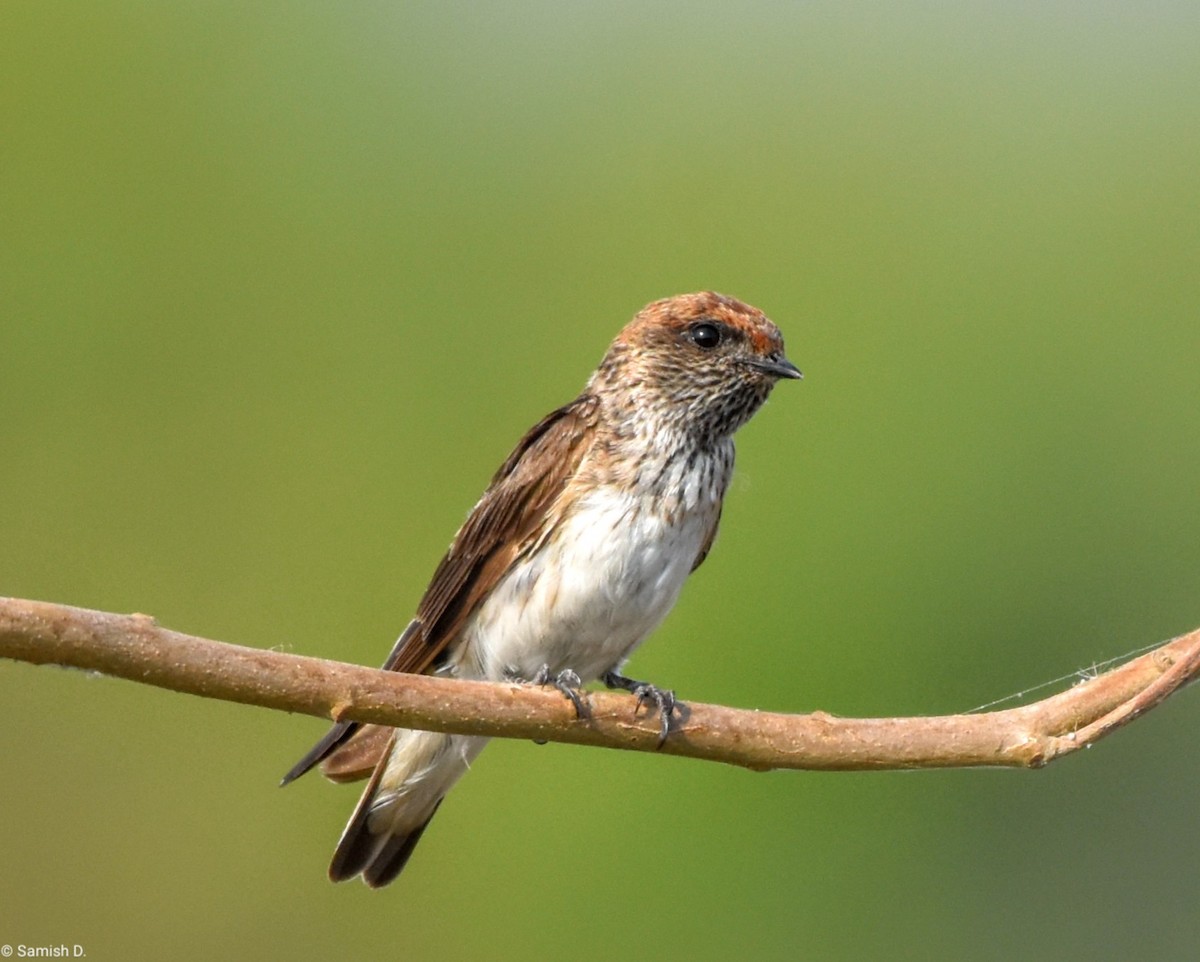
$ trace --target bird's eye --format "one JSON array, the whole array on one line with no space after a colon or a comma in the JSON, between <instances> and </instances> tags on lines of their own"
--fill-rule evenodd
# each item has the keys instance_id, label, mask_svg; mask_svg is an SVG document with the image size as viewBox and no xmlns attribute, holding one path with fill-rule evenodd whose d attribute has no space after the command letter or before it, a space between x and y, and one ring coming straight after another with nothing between
<instances>
[{"instance_id":1,"label":"bird's eye","mask_svg":"<svg viewBox=\"0 0 1200 962\"><path fill-rule=\"evenodd\" d=\"M710 322L700 322L689 328L689 334L693 342L699 347L705 350L709 350L719 345L722 339L722 332L719 326Z\"/></svg>"}]
</instances>

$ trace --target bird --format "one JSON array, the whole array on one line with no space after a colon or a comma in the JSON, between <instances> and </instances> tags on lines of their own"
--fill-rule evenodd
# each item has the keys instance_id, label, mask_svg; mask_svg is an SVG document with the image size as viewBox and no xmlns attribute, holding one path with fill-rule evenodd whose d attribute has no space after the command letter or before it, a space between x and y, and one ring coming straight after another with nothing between
<instances>
[{"instance_id":1,"label":"bird","mask_svg":"<svg viewBox=\"0 0 1200 962\"><path fill-rule=\"evenodd\" d=\"M382 667L386 670L485 680L554 684L580 708L578 686L597 680L637 696L634 711L651 704L660 714L660 738L668 738L676 704L673 692L623 675L625 661L672 609L688 576L706 559L713 544L734 465L733 435L762 406L778 381L803 377L785 354L781 331L762 311L727 295L706 291L659 299L643 307L616 337L579 395L532 426L499 468L441 559L411 621ZM334 882L360 877L372 889L387 885L399 875L444 798L487 743L488 738L339 722L283 778L285 785L319 764L326 777L343 782L369 776L369 781L336 847L328 872Z\"/></svg>"}]
</instances>

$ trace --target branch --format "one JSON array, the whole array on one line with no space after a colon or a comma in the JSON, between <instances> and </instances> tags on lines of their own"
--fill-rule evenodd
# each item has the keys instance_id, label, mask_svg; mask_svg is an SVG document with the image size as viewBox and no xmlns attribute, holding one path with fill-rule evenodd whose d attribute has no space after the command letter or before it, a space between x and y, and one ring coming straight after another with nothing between
<instances>
[{"instance_id":1,"label":"branch","mask_svg":"<svg viewBox=\"0 0 1200 962\"><path fill-rule=\"evenodd\" d=\"M933 717L869 719L838 718L822 712L792 716L687 702L670 738L659 748L657 721L633 710L629 695L603 692L587 693L588 717L578 719L571 704L554 689L393 673L336 662L215 642L161 628L150 616L112 614L41 602L0 598L0 657L83 669L195 695L328 718L458 733L550 741L648 751L723 762L752 769L869 770L979 766L1039 767L1094 743L1154 707L1200 674L1200 628L1112 670L1031 705L990 713Z\"/></svg>"}]
</instances>

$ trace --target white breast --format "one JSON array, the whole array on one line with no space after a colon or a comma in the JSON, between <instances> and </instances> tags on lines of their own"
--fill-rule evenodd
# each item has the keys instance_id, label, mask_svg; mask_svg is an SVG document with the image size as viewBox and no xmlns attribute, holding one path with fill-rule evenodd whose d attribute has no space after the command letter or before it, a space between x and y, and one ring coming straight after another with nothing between
<instances>
[{"instance_id":1,"label":"white breast","mask_svg":"<svg viewBox=\"0 0 1200 962\"><path fill-rule=\"evenodd\" d=\"M587 681L617 667L666 615L675 602L718 516L729 472L707 465L674 471L671 498L632 496L628 486L601 486L576 502L568 517L532 555L516 564L481 606L466 629L465 659L458 664L459 674L498 680L513 674L529 679L545 664L553 673L570 668Z\"/></svg>"}]
</instances>

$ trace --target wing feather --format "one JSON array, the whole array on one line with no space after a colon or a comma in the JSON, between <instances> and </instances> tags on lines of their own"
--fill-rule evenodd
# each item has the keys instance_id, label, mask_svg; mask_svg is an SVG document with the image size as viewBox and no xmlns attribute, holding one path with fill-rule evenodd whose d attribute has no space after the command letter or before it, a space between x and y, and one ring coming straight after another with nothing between
<instances>
[{"instance_id":1,"label":"wing feather","mask_svg":"<svg viewBox=\"0 0 1200 962\"><path fill-rule=\"evenodd\" d=\"M415 615L383 667L388 670L413 673L433 672L458 642L464 624L519 557L538 541L552 521L551 509L591 446L600 403L594 396L585 394L549 414L528 431L492 479L491 483L464 523L437 567ZM284 785L320 761L324 772L340 781L367 776L389 743L388 729L340 722L285 776Z\"/></svg>"},{"instance_id":2,"label":"wing feather","mask_svg":"<svg viewBox=\"0 0 1200 962\"><path fill-rule=\"evenodd\" d=\"M546 416L525 435L497 473L441 560L419 605L416 617L425 628L400 651L394 671L427 672L457 639L465 621L550 521L550 509L575 473L594 436L598 405L597 398L585 395Z\"/></svg>"}]
</instances>

